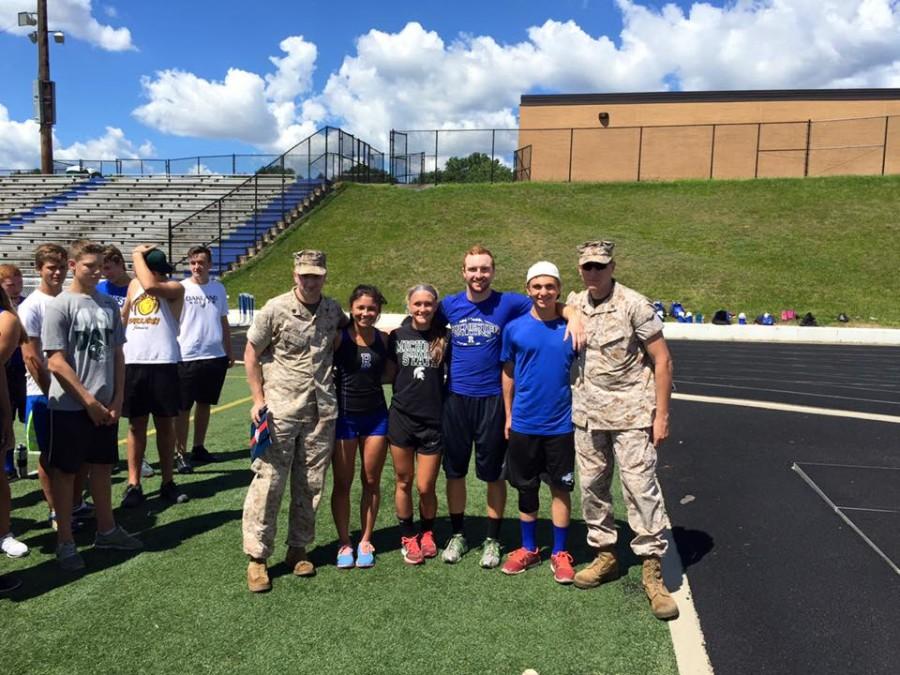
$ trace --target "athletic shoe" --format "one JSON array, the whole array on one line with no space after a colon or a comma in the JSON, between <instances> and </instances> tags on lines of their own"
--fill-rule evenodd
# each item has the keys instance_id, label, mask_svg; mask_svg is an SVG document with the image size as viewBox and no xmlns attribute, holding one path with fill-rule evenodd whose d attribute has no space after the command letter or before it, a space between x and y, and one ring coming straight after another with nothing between
<instances>
[{"instance_id":1,"label":"athletic shoe","mask_svg":"<svg viewBox=\"0 0 900 675\"><path fill-rule=\"evenodd\" d=\"M191 453L191 461L193 464L214 463L219 461L218 457L209 452L204 446L200 445L201 446L193 446Z\"/></svg>"},{"instance_id":2,"label":"athletic shoe","mask_svg":"<svg viewBox=\"0 0 900 675\"><path fill-rule=\"evenodd\" d=\"M122 472L122 466L118 463L114 464L113 463L111 470L111 474L114 475L118 474Z\"/></svg>"},{"instance_id":3,"label":"athletic shoe","mask_svg":"<svg viewBox=\"0 0 900 675\"><path fill-rule=\"evenodd\" d=\"M7 478L8 482L13 482L19 479L17 468L11 469L6 469Z\"/></svg>"},{"instance_id":4,"label":"athletic shoe","mask_svg":"<svg viewBox=\"0 0 900 675\"><path fill-rule=\"evenodd\" d=\"M73 508L72 515L72 519L90 519L94 517L95 513L95 508L93 504L83 499L82 501L78 506Z\"/></svg>"},{"instance_id":5,"label":"athletic shoe","mask_svg":"<svg viewBox=\"0 0 900 675\"><path fill-rule=\"evenodd\" d=\"M140 485L136 485L128 484L123 495L121 506L124 508L135 508L146 500Z\"/></svg>"},{"instance_id":6,"label":"athletic shoe","mask_svg":"<svg viewBox=\"0 0 900 675\"><path fill-rule=\"evenodd\" d=\"M454 564L458 562L468 549L465 537L460 533L452 535L441 555L443 562L450 564Z\"/></svg>"},{"instance_id":7,"label":"athletic shoe","mask_svg":"<svg viewBox=\"0 0 900 675\"><path fill-rule=\"evenodd\" d=\"M437 556L437 547L434 538L433 532L429 530L420 534L420 545L422 552L423 558L433 558Z\"/></svg>"},{"instance_id":8,"label":"athletic shoe","mask_svg":"<svg viewBox=\"0 0 900 675\"><path fill-rule=\"evenodd\" d=\"M9 575L2 575L0 578L0 595L9 593L15 590L21 586L22 582L18 579Z\"/></svg>"},{"instance_id":9,"label":"athletic shoe","mask_svg":"<svg viewBox=\"0 0 900 675\"><path fill-rule=\"evenodd\" d=\"M339 569L349 569L354 567L354 561L353 550L351 546L348 545L340 547L337 555L336 566Z\"/></svg>"},{"instance_id":10,"label":"athletic shoe","mask_svg":"<svg viewBox=\"0 0 900 675\"><path fill-rule=\"evenodd\" d=\"M103 533L97 532L95 538L94 547L98 549L108 549L128 551L139 550L143 548L143 543L120 526L116 526L110 533Z\"/></svg>"},{"instance_id":11,"label":"athletic shoe","mask_svg":"<svg viewBox=\"0 0 900 675\"><path fill-rule=\"evenodd\" d=\"M361 568L369 568L374 566L375 562L375 558L374 554L375 550L373 545L369 542L365 541L361 541L357 548L356 563L356 567Z\"/></svg>"},{"instance_id":12,"label":"athletic shoe","mask_svg":"<svg viewBox=\"0 0 900 675\"><path fill-rule=\"evenodd\" d=\"M29 550L27 545L15 539L13 533L10 532L0 538L0 550L10 558L20 558L25 556L28 554Z\"/></svg>"},{"instance_id":13,"label":"athletic shoe","mask_svg":"<svg viewBox=\"0 0 900 675\"><path fill-rule=\"evenodd\" d=\"M181 491L177 486L173 480L161 485L159 494L161 498L174 504L179 504L187 502L189 500L189 496Z\"/></svg>"},{"instance_id":14,"label":"athletic shoe","mask_svg":"<svg viewBox=\"0 0 900 675\"><path fill-rule=\"evenodd\" d=\"M148 463L146 459L143 458L141 466L141 477L146 478L151 477L155 475L155 471L152 466Z\"/></svg>"},{"instance_id":15,"label":"athletic shoe","mask_svg":"<svg viewBox=\"0 0 900 675\"><path fill-rule=\"evenodd\" d=\"M62 569L66 571L77 571L83 569L85 566L84 560L78 552L74 542L66 542L58 545L56 551L57 562Z\"/></svg>"},{"instance_id":16,"label":"athletic shoe","mask_svg":"<svg viewBox=\"0 0 900 675\"><path fill-rule=\"evenodd\" d=\"M511 552L501 569L504 574L511 575L516 575L522 573L531 568L540 564L541 562L539 551L531 551L523 547Z\"/></svg>"},{"instance_id":17,"label":"athletic shoe","mask_svg":"<svg viewBox=\"0 0 900 675\"><path fill-rule=\"evenodd\" d=\"M177 453L175 457L174 464L175 469L178 474L192 474L194 470L191 463L184 455Z\"/></svg>"},{"instance_id":18,"label":"athletic shoe","mask_svg":"<svg viewBox=\"0 0 900 675\"><path fill-rule=\"evenodd\" d=\"M561 551L551 556L551 570L553 573L554 579L557 583L564 584L570 584L574 582L575 572L573 566L574 559L567 551Z\"/></svg>"},{"instance_id":19,"label":"athletic shoe","mask_svg":"<svg viewBox=\"0 0 900 675\"><path fill-rule=\"evenodd\" d=\"M58 530L58 525L56 519L55 511L50 511L48 517L48 525L54 532ZM74 533L81 531L84 526L84 522L76 519L71 519L71 531Z\"/></svg>"},{"instance_id":20,"label":"athletic shoe","mask_svg":"<svg viewBox=\"0 0 900 675\"><path fill-rule=\"evenodd\" d=\"M417 536L401 537L401 549L404 562L411 565L418 565L424 563L424 558Z\"/></svg>"},{"instance_id":21,"label":"athletic shoe","mask_svg":"<svg viewBox=\"0 0 900 675\"><path fill-rule=\"evenodd\" d=\"M492 569L499 566L501 558L501 549L499 541L491 538L485 538L482 548L482 555L480 561L480 567L487 569Z\"/></svg>"}]
</instances>

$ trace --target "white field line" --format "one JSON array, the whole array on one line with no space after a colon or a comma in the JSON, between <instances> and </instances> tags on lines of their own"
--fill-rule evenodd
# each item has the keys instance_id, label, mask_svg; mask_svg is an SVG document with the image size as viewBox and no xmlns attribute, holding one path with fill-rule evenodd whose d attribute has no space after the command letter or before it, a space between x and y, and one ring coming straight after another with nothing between
<instances>
[{"instance_id":1,"label":"white field line","mask_svg":"<svg viewBox=\"0 0 900 675\"><path fill-rule=\"evenodd\" d=\"M673 399L695 402L718 404L797 413L836 417L851 418L900 424L900 416L807 406L745 399L706 396L678 393L671 394Z\"/></svg>"},{"instance_id":2,"label":"white field line","mask_svg":"<svg viewBox=\"0 0 900 675\"><path fill-rule=\"evenodd\" d=\"M793 463L791 467L812 490L856 533L878 556L882 558L895 573L900 577L900 567L865 534L827 495L800 467L797 463Z\"/></svg>"},{"instance_id":3,"label":"white field line","mask_svg":"<svg viewBox=\"0 0 900 675\"><path fill-rule=\"evenodd\" d=\"M666 585L669 589L678 588L670 593L679 607L679 618L668 622L669 629L678 668L680 675L710 675L714 672L705 648L705 640L693 600L689 582L681 563L677 548L670 529L665 533L669 543L669 548L662 560L663 574Z\"/></svg>"}]
</instances>

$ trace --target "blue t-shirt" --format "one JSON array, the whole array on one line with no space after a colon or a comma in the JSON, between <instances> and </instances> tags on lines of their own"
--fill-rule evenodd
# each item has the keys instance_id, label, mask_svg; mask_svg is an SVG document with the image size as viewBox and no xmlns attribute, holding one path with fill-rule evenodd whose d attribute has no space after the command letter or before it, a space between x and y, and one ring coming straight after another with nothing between
<instances>
[{"instance_id":1,"label":"blue t-shirt","mask_svg":"<svg viewBox=\"0 0 900 675\"><path fill-rule=\"evenodd\" d=\"M570 339L563 341L567 323L561 318L548 322L541 321L529 314L510 322L503 331L502 362L513 362L515 386L512 410L511 429L519 433L545 436L565 434L573 431L570 380L570 367L576 355Z\"/></svg>"},{"instance_id":2,"label":"blue t-shirt","mask_svg":"<svg viewBox=\"0 0 900 675\"><path fill-rule=\"evenodd\" d=\"M112 284L109 280L104 279L97 283L96 290L106 295L113 297L120 309L124 306L127 294L128 286L120 286Z\"/></svg>"},{"instance_id":3,"label":"blue t-shirt","mask_svg":"<svg viewBox=\"0 0 900 675\"><path fill-rule=\"evenodd\" d=\"M497 396L501 394L501 368L500 353L503 328L511 321L529 312L532 305L531 300L525 296L517 293L493 291L489 298L476 304L468 299L466 290L444 298L440 304L441 312L451 326L451 339L449 377L449 389L452 393L474 397Z\"/></svg>"}]
</instances>

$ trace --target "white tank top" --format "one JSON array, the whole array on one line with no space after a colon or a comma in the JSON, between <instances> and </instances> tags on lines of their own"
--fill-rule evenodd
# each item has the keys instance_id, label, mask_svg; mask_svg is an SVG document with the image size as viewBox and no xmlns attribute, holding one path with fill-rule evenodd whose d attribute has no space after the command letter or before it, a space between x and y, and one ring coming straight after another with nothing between
<instances>
[{"instance_id":1,"label":"white tank top","mask_svg":"<svg viewBox=\"0 0 900 675\"><path fill-rule=\"evenodd\" d=\"M124 346L125 364L151 364L176 363L180 361L180 351L177 339L179 331L179 325L173 315L168 300L148 295L138 283L140 291L132 300L126 326L126 342Z\"/></svg>"}]
</instances>

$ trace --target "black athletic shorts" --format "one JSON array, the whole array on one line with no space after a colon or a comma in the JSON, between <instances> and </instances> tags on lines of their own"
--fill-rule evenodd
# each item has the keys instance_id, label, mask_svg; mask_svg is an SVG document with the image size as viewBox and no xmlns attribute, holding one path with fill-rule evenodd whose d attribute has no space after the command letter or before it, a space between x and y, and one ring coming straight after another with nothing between
<instances>
[{"instance_id":1,"label":"black athletic shorts","mask_svg":"<svg viewBox=\"0 0 900 675\"><path fill-rule=\"evenodd\" d=\"M547 436L524 434L511 430L508 446L507 459L507 473L510 484L518 490L538 490L542 479L552 486L571 492L574 487L575 453L573 432L559 435Z\"/></svg>"},{"instance_id":2,"label":"black athletic shorts","mask_svg":"<svg viewBox=\"0 0 900 675\"><path fill-rule=\"evenodd\" d=\"M388 416L388 437L389 443L395 446L414 449L418 454L427 455L439 454L443 448L442 435L440 426L425 422L417 418L411 417L391 407Z\"/></svg>"},{"instance_id":3,"label":"black athletic shorts","mask_svg":"<svg viewBox=\"0 0 900 675\"><path fill-rule=\"evenodd\" d=\"M185 362L180 362L177 369L180 392L180 411L190 410L195 402L204 404L213 405L218 403L228 369L228 357L223 357L212 358Z\"/></svg>"},{"instance_id":4,"label":"black athletic shorts","mask_svg":"<svg viewBox=\"0 0 900 675\"><path fill-rule=\"evenodd\" d=\"M506 440L504 435L505 411L502 396L472 397L450 393L444 402L443 413L444 450L443 465L446 477L452 479L463 478L467 475L474 442L477 478L486 482L498 481L504 477L504 460L506 452Z\"/></svg>"},{"instance_id":5,"label":"black athletic shorts","mask_svg":"<svg viewBox=\"0 0 900 675\"><path fill-rule=\"evenodd\" d=\"M179 414L180 396L178 380L178 363L169 364L127 364L125 375L125 392L122 416L128 418L138 418L152 414L161 417L174 417Z\"/></svg>"},{"instance_id":6,"label":"black athletic shorts","mask_svg":"<svg viewBox=\"0 0 900 675\"><path fill-rule=\"evenodd\" d=\"M78 472L84 463L115 465L118 461L118 424L95 426L86 410L72 411L50 410L50 438L47 450L42 452L42 459L44 464L70 474Z\"/></svg>"}]
</instances>

